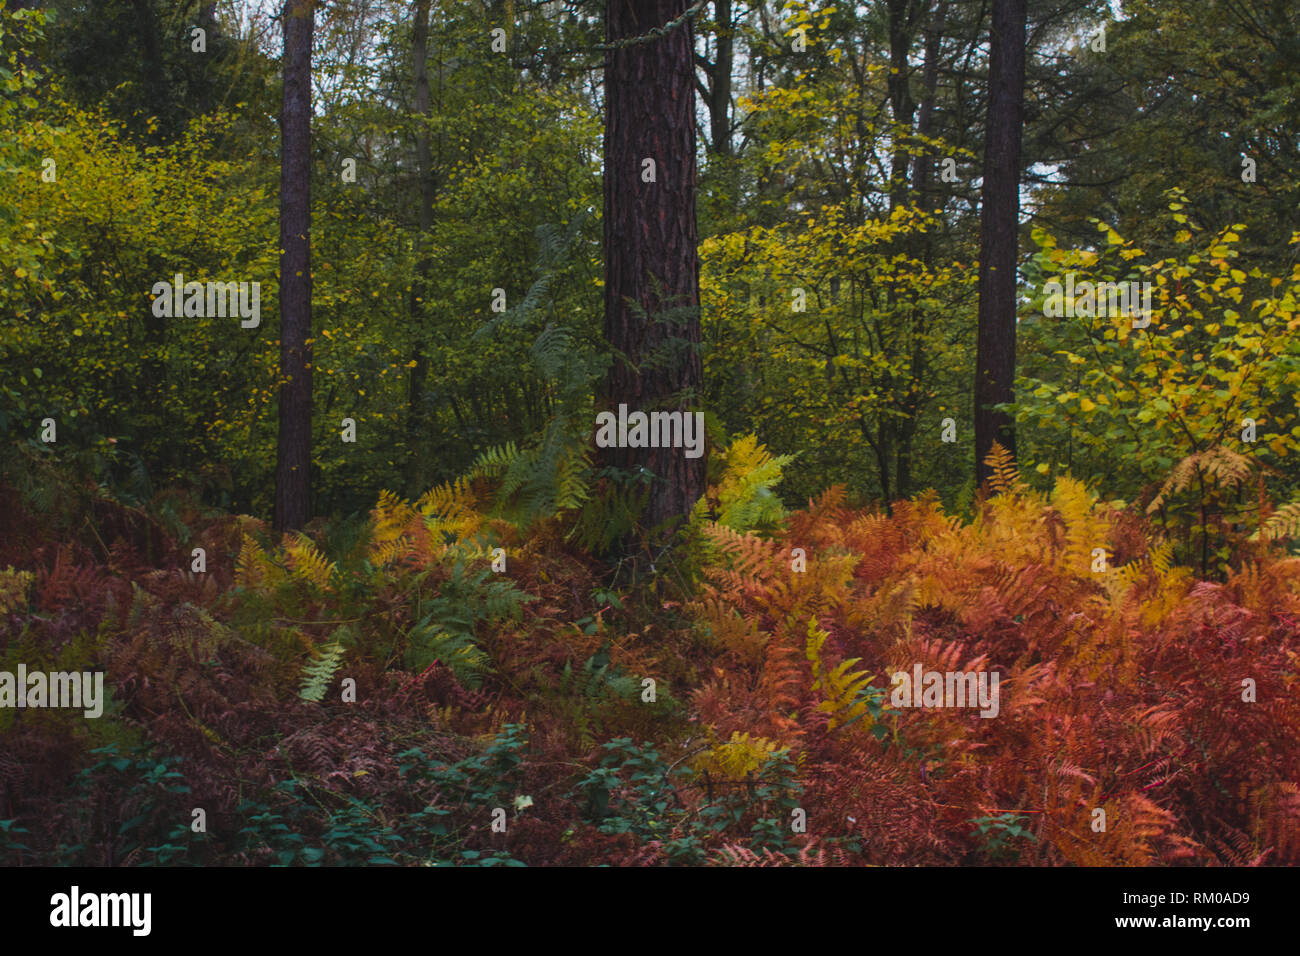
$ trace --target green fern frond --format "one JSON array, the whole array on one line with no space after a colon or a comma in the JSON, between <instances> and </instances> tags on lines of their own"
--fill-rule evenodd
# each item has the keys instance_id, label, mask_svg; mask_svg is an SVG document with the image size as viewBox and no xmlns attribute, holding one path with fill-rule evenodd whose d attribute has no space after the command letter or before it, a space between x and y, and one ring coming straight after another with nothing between
<instances>
[{"instance_id":1,"label":"green fern frond","mask_svg":"<svg viewBox=\"0 0 1300 956\"><path fill-rule=\"evenodd\" d=\"M476 645L472 634L461 632L454 633L428 627L415 630L410 636L405 665L414 672L421 672L435 661L439 661L450 668L458 681L471 690L480 687L484 676L492 672L491 660L487 653Z\"/></svg>"},{"instance_id":2,"label":"green fern frond","mask_svg":"<svg viewBox=\"0 0 1300 956\"><path fill-rule=\"evenodd\" d=\"M780 500L771 489L781 481L783 468L795 459L792 455L773 456L752 434L736 440L718 456L725 462L725 470L711 497L717 502L717 523L741 532L759 528L779 521L786 513ZM704 518L708 504L704 498L697 505L692 519L697 522Z\"/></svg>"},{"instance_id":3,"label":"green fern frond","mask_svg":"<svg viewBox=\"0 0 1300 956\"><path fill-rule=\"evenodd\" d=\"M514 442L508 442L504 445L487 449L476 459L471 468L470 475L480 475L490 478L495 478L506 472L519 458L519 452Z\"/></svg>"},{"instance_id":4,"label":"green fern frond","mask_svg":"<svg viewBox=\"0 0 1300 956\"><path fill-rule=\"evenodd\" d=\"M323 648L320 656L309 662L304 668L302 674L302 683L299 693L301 699L313 702L321 702L342 662L343 646L339 641L335 640Z\"/></svg>"}]
</instances>

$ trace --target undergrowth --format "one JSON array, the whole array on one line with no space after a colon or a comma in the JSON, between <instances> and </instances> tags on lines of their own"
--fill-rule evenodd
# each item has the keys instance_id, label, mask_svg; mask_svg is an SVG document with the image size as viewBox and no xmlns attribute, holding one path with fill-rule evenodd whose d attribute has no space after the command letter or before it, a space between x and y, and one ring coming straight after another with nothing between
<instances>
[{"instance_id":1,"label":"undergrowth","mask_svg":"<svg viewBox=\"0 0 1300 956\"><path fill-rule=\"evenodd\" d=\"M1243 535L1223 581L1198 580L1139 512L1105 503L1068 476L1046 491L1028 488L1004 452L993 460L995 480L965 517L946 513L933 494L894 504L891 515L849 507L837 488L789 513L772 492L786 461L745 438L712 458L708 490L676 544L645 579L613 582L576 533L613 505L572 469L559 499L500 481L512 468L508 452L413 501L382 493L366 522L320 523L278 542L257 519L206 512L172 490L128 503L32 457L43 487L0 486L6 534L0 538L0 669L104 671L109 700L97 721L55 708L0 710L0 862L11 865L732 865L979 864L1018 865L1293 864L1300 861L1300 561L1280 548L1286 510L1252 540ZM1000 674L999 712L897 705L891 677L923 670ZM522 488L551 509L503 507ZM192 570L194 547L205 548L207 571Z\"/></svg>"}]
</instances>

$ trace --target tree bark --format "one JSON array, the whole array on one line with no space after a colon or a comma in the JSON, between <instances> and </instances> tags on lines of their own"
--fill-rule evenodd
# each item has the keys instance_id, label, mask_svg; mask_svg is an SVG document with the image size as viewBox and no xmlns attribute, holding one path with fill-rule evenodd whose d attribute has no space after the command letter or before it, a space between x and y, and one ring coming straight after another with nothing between
<instances>
[{"instance_id":1,"label":"tree bark","mask_svg":"<svg viewBox=\"0 0 1300 956\"><path fill-rule=\"evenodd\" d=\"M421 476L420 458L414 450L425 428L424 395L428 372L428 359L425 347L424 322L428 303L429 279L432 263L426 251L426 237L434 222L433 207L436 197L430 128L427 122L431 114L431 96L428 69L428 43L431 0L417 0L414 15L412 46L414 106L421 126L416 138L416 171L420 199L417 215L416 260L409 308L415 331L411 357L413 363L408 383L408 401L406 430L407 452L409 458L408 485L412 494L416 493L415 484Z\"/></svg>"},{"instance_id":2,"label":"tree bark","mask_svg":"<svg viewBox=\"0 0 1300 956\"><path fill-rule=\"evenodd\" d=\"M630 411L688 411L698 400L702 377L696 212L696 131L694 101L694 46L691 22L686 22L660 38L606 52L605 64L606 105L604 155L605 334L616 355L601 397L601 405L614 412L622 402ZM611 448L600 449L603 466L651 474L649 501L641 521L658 536L688 514L704 490L705 457L687 458L682 448ZM688 0L608 0L607 37L610 44L661 28L687 10ZM643 181L644 160L654 160L655 182Z\"/></svg>"},{"instance_id":3,"label":"tree bark","mask_svg":"<svg viewBox=\"0 0 1300 956\"><path fill-rule=\"evenodd\" d=\"M977 482L982 485L991 474L984 461L996 441L1015 454L1014 420L1006 413L993 410L993 405L1012 401L1016 342L1016 276L1018 257L1018 224L1025 66L1026 0L994 0L989 73L988 119L983 173L976 374L974 396L976 471Z\"/></svg>"},{"instance_id":4,"label":"tree bark","mask_svg":"<svg viewBox=\"0 0 1300 956\"><path fill-rule=\"evenodd\" d=\"M713 0L714 18L716 26L716 37L714 61L704 65L710 81L707 98L710 122L710 141L708 145L711 153L723 156L730 155L732 151L731 136L731 109L732 75L734 60L734 26L732 10L732 0Z\"/></svg>"},{"instance_id":5,"label":"tree bark","mask_svg":"<svg viewBox=\"0 0 1300 956\"><path fill-rule=\"evenodd\" d=\"M897 456L897 496L906 497L912 493L914 446L919 426L919 417L926 402L923 389L928 373L928 356L923 344L929 328L924 310L916 307L914 298L911 319L912 349L910 383L905 409L910 414L899 424ZM947 0L937 0L937 4L929 15L925 31L925 58L923 72L924 97L920 105L916 127L917 138L928 138L932 133L941 34L945 20ZM913 205L926 212L931 212L930 193L931 152L929 147L921 144L913 160L912 191ZM914 253L929 267L933 250L933 233L928 231L913 237Z\"/></svg>"},{"instance_id":6,"label":"tree bark","mask_svg":"<svg viewBox=\"0 0 1300 956\"><path fill-rule=\"evenodd\" d=\"M310 518L311 427L312 411L312 348L308 342L311 326L310 219L310 184L311 52L314 27L314 0L286 0L282 15L284 33L283 102L280 120L281 134L280 256L279 293L281 320L279 423L275 500L273 526L279 532L300 529Z\"/></svg>"}]
</instances>

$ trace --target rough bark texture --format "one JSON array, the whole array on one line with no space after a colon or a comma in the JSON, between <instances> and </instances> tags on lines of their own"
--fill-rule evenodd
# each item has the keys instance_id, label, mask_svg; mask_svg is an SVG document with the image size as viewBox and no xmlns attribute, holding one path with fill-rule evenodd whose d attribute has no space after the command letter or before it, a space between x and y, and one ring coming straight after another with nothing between
<instances>
[{"instance_id":1,"label":"rough bark texture","mask_svg":"<svg viewBox=\"0 0 1300 956\"><path fill-rule=\"evenodd\" d=\"M602 395L602 407L617 411L618 403L627 403L629 411L686 410L697 401L702 378L695 181L694 41L689 21L654 41L607 51L605 65L606 102L604 159L605 334L616 354ZM632 472L644 468L654 476L643 524L652 529L687 515L704 490L705 458L688 459L681 448L603 448L601 464ZM607 35L610 44L661 27L684 12L689 0L608 0ZM643 182L643 160L654 159L656 182Z\"/></svg>"},{"instance_id":2,"label":"rough bark texture","mask_svg":"<svg viewBox=\"0 0 1300 956\"><path fill-rule=\"evenodd\" d=\"M1016 339L1016 281L1026 25L1026 0L994 0L992 21L987 134L983 174L976 375L974 397L976 469L977 482L981 484L990 476L984 461L995 440L1015 454L1014 423L1009 415L992 410L991 405L1012 401Z\"/></svg>"},{"instance_id":3,"label":"rough bark texture","mask_svg":"<svg viewBox=\"0 0 1300 956\"><path fill-rule=\"evenodd\" d=\"M283 105L280 119L281 135L280 258L279 294L281 318L280 368L283 379L279 394L279 425L274 516L274 529L281 531L300 529L310 518L311 426L312 408L312 351L308 341L311 326L310 199L309 157L311 102L311 51L314 22L314 0L287 0L284 9Z\"/></svg>"}]
</instances>

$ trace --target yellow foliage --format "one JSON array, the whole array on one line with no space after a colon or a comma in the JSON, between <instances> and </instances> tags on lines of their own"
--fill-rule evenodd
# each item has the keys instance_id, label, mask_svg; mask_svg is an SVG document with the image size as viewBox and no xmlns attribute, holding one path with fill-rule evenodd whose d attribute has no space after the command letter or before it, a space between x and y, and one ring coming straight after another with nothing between
<instances>
[{"instance_id":1,"label":"yellow foliage","mask_svg":"<svg viewBox=\"0 0 1300 956\"><path fill-rule=\"evenodd\" d=\"M30 572L15 570L12 566L0 572L0 613L9 613L17 610L25 603L27 590L35 575Z\"/></svg>"},{"instance_id":2,"label":"yellow foliage","mask_svg":"<svg viewBox=\"0 0 1300 956\"><path fill-rule=\"evenodd\" d=\"M275 563L263 550L252 536L245 532L236 564L235 584L240 587L266 589L273 588L283 581L286 575L284 569Z\"/></svg>"},{"instance_id":3,"label":"yellow foliage","mask_svg":"<svg viewBox=\"0 0 1300 956\"><path fill-rule=\"evenodd\" d=\"M748 733L733 732L730 740L718 744L696 758L692 765L698 772L707 772L722 779L741 780L751 773L758 772L772 755L787 748L780 748L777 742L758 736L751 738Z\"/></svg>"},{"instance_id":4,"label":"yellow foliage","mask_svg":"<svg viewBox=\"0 0 1300 956\"><path fill-rule=\"evenodd\" d=\"M328 587L336 569L335 563L327 561L311 539L300 533L294 535L293 542L285 546L285 552L290 570L293 578L310 582L317 588L324 589Z\"/></svg>"},{"instance_id":5,"label":"yellow foliage","mask_svg":"<svg viewBox=\"0 0 1300 956\"><path fill-rule=\"evenodd\" d=\"M821 650L829 634L819 628L815 616L809 622L807 633L806 658L811 663L815 679L812 689L821 688L825 698L818 706L818 710L830 714L829 729L845 725L863 716L870 723L866 703L859 699L860 692L869 685L873 677L864 671L850 672L850 668L861 659L856 657L846 660L833 669L827 670L821 658Z\"/></svg>"}]
</instances>

